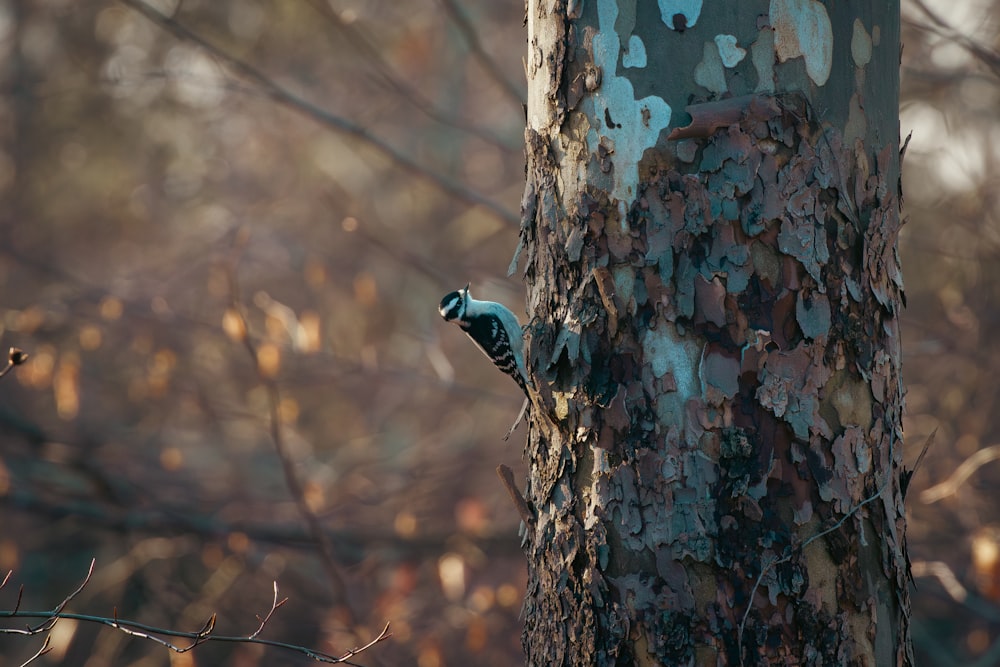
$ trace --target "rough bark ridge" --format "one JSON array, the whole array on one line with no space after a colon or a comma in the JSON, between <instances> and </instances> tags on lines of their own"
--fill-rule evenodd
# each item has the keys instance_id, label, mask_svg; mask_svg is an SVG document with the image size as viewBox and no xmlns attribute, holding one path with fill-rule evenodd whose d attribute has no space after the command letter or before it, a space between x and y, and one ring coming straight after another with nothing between
<instances>
[{"instance_id":1,"label":"rough bark ridge","mask_svg":"<svg viewBox=\"0 0 1000 667\"><path fill-rule=\"evenodd\" d=\"M804 95L761 93L689 106L693 120L683 142L644 152L632 204L608 194L620 191L614 143L588 152L580 140L597 121L572 109L601 84L563 4L530 5L529 32L551 46L530 43L529 72L548 95L529 103L528 178L523 211L530 312L529 357L537 391L527 451L532 466L526 495L537 516L525 535L529 569L524 644L530 665L691 664L911 664L907 619L909 606L902 495L898 481L902 458L898 319L902 285L896 248L899 220L897 137L868 142L822 122Z\"/></svg>"}]
</instances>

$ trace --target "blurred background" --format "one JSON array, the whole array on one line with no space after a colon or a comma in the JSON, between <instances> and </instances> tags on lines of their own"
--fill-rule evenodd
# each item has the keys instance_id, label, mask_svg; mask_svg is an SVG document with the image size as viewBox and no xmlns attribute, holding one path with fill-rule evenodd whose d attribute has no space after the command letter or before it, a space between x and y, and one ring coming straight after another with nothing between
<instances>
[{"instance_id":1,"label":"blurred background","mask_svg":"<svg viewBox=\"0 0 1000 667\"><path fill-rule=\"evenodd\" d=\"M500 439L521 407L517 388L435 312L440 296L472 281L474 296L505 302L523 317L523 287L505 274L517 242L517 214L523 183L523 5L485 0L349 0L221 1L0 0L0 345L22 347L31 358L0 382L0 572L15 571L0 593L0 609L12 609L23 584L22 609L51 609L77 588L95 558L94 576L69 606L74 611L195 632L216 612L218 634L249 635L272 606L274 581L289 600L270 620L261 636L338 654L375 637L388 621L393 636L357 657L368 665L521 664L519 609L526 576L517 536L518 517L494 471L502 462L523 481L522 430L506 444ZM1000 209L996 148L1000 143L1000 2L904 2L901 128L914 134L904 160L905 225L901 245L909 305L903 316L907 460L911 466L932 430L938 433L907 495L910 553L915 572L914 637L920 665L1000 665L1000 343L988 328L1000 320ZM40 666L315 665L304 656L251 645L205 645L183 655L93 624L61 621ZM40 649L42 639L2 635L0 666L19 665Z\"/></svg>"}]
</instances>

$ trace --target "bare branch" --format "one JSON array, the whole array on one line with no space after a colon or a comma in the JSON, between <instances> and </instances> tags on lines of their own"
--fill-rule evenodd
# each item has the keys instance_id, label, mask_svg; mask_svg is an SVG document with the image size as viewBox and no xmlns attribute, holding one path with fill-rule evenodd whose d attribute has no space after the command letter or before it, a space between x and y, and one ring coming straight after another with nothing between
<instances>
[{"instance_id":1,"label":"bare branch","mask_svg":"<svg viewBox=\"0 0 1000 667\"><path fill-rule=\"evenodd\" d=\"M318 662L356 665L348 659L392 636L388 631L388 626L374 639L362 646L348 651L339 657L307 647L249 636L228 636L211 634L214 624L214 615L202 630L195 632L186 632L148 626L134 621L83 614L63 612L55 616L52 611L21 611L16 613L0 611L0 617L35 618L46 619L50 624L60 619L67 619L107 626L128 635L156 643L176 653L184 653L203 643L248 643L283 649L304 655ZM0 628L0 634L34 635L46 632L45 628L40 629ZM173 643L162 637L172 637L192 640L192 644L182 645Z\"/></svg>"},{"instance_id":2,"label":"bare branch","mask_svg":"<svg viewBox=\"0 0 1000 667\"><path fill-rule=\"evenodd\" d=\"M157 25L181 40L193 44L224 64L237 76L245 79L277 103L301 114L330 129L349 135L370 146L408 172L433 184L443 191L469 204L481 206L500 220L509 224L519 224L519 217L496 202L474 191L419 163L414 159L400 152L382 139L370 133L368 129L345 118L336 115L311 103L280 86L253 66L221 49L142 0L119 0L125 5L139 12Z\"/></svg>"},{"instance_id":3,"label":"bare branch","mask_svg":"<svg viewBox=\"0 0 1000 667\"><path fill-rule=\"evenodd\" d=\"M176 653L185 653L204 643L213 642L258 644L294 652L321 663L340 663L360 667L349 659L391 636L388 623L375 638L363 645L349 650L338 656L302 646L277 641L261 639L259 635L276 610L287 602L287 598L277 600L277 583L274 584L274 598L270 610L253 633L245 636L214 635L218 615L213 614L200 629L194 632L180 631L150 626L134 621L119 619L116 607L111 618L106 617L66 612L65 608L89 583L93 574L95 563L92 559L87 575L78 588L71 593L53 609L48 611L19 611L21 593L18 594L18 607L10 611L0 611L0 618L14 618L43 619L41 624L20 628L0 628L0 634L11 634L29 636L46 633L46 638L40 650L21 666L26 665L51 650L48 633L59 619L67 619L107 626L127 635L156 643ZM165 638L187 639L191 642L182 645ZM9 578L9 574L3 580L4 585Z\"/></svg>"}]
</instances>

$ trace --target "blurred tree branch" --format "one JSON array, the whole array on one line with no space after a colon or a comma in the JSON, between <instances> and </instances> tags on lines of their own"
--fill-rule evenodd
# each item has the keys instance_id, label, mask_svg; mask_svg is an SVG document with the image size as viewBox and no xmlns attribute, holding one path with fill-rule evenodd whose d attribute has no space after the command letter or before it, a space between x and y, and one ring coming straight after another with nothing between
<instances>
[{"instance_id":1,"label":"blurred tree branch","mask_svg":"<svg viewBox=\"0 0 1000 667\"><path fill-rule=\"evenodd\" d=\"M268 398L270 435L283 472L287 488L318 549L321 564L326 573L334 592L348 616L348 625L352 627L357 623L357 615L351 604L348 589L336 562L333 546L318 517L306 500L304 487L285 444L281 423L280 405L281 401L280 392L274 375L262 361L260 350L250 334L250 328L236 275L236 265L241 246L234 248L236 255L228 271L231 299L231 310L239 320L239 329L242 343L253 361L259 381L266 387Z\"/></svg>"},{"instance_id":2,"label":"blurred tree branch","mask_svg":"<svg viewBox=\"0 0 1000 667\"><path fill-rule=\"evenodd\" d=\"M519 108L523 108L525 104L525 96L502 72L496 62L485 50L474 27L465 14L463 9L453 0L440 0L441 4L452 21L459 30L470 49L474 57L510 100Z\"/></svg>"},{"instance_id":3,"label":"blurred tree branch","mask_svg":"<svg viewBox=\"0 0 1000 667\"><path fill-rule=\"evenodd\" d=\"M943 590L951 600L969 609L979 618L985 619L993 623L1000 622L1000 610L988 600L967 589L959 580L948 563L941 561L914 561L911 566L914 579L929 578L936 579ZM935 638L935 631L915 631L915 639L922 648L935 654L936 664L969 667L987 667L995 664L1000 656L1000 639L994 641L990 649L982 653L975 661L957 656L953 650Z\"/></svg>"},{"instance_id":4,"label":"blurred tree branch","mask_svg":"<svg viewBox=\"0 0 1000 667\"><path fill-rule=\"evenodd\" d=\"M406 82L365 35L351 23L347 21L324 0L308 0L314 9L325 19L363 55L367 64L373 67L387 87L429 118L443 125L466 132L496 147L509 152L522 150L522 141L510 141L491 131L438 108L433 101L424 95L415 87ZM501 82L501 87L508 84ZM519 97L518 104L523 103Z\"/></svg>"},{"instance_id":5,"label":"blurred tree branch","mask_svg":"<svg viewBox=\"0 0 1000 667\"><path fill-rule=\"evenodd\" d=\"M52 519L75 518L88 523L89 527L136 535L148 534L157 536L187 534L203 538L222 539L231 534L243 534L255 542L278 545L290 549L314 550L318 545L310 531L283 523L258 523L246 521L225 521L184 508L164 508L145 511L132 509L120 513L88 500L54 501L24 490L17 490L0 497L0 505ZM362 554L370 554L377 549L391 550L395 557L420 559L439 554L446 545L455 541L454 533L423 533L409 537L402 537L392 531L338 531L325 529L324 533L334 545L338 562L354 562ZM509 529L502 529L495 533L470 536L464 538L478 550L499 555L518 556L521 552Z\"/></svg>"},{"instance_id":6,"label":"blurred tree branch","mask_svg":"<svg viewBox=\"0 0 1000 667\"><path fill-rule=\"evenodd\" d=\"M1000 75L1000 56L995 51L980 44L973 39L954 28L929 7L923 0L911 0L912 5L916 7L930 20L933 25L909 21L914 27L931 32L961 46L992 70L995 74Z\"/></svg>"},{"instance_id":7,"label":"blurred tree branch","mask_svg":"<svg viewBox=\"0 0 1000 667\"><path fill-rule=\"evenodd\" d=\"M280 86L251 64L230 54L206 40L174 19L141 0L119 0L125 5L140 13L176 38L194 45L226 65L235 75L249 81L268 97L283 106L299 113L330 129L353 137L373 148L409 173L435 185L443 191L471 205L481 206L498 219L510 225L520 225L520 216L510 211L495 201L450 179L442 174L419 163L373 134L365 127L318 107Z\"/></svg>"},{"instance_id":8,"label":"blurred tree branch","mask_svg":"<svg viewBox=\"0 0 1000 667\"><path fill-rule=\"evenodd\" d=\"M921 492L920 497L921 501L927 504L935 503L956 492L963 486L970 476L976 472L979 468L989 462L1000 459L1000 445L993 445L977 451L960 464L947 479Z\"/></svg>"}]
</instances>

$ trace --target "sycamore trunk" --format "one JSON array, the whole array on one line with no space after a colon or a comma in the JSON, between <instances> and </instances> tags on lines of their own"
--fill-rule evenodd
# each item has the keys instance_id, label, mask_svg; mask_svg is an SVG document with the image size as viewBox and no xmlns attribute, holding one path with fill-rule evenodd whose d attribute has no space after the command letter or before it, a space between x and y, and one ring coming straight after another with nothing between
<instances>
[{"instance_id":1,"label":"sycamore trunk","mask_svg":"<svg viewBox=\"0 0 1000 667\"><path fill-rule=\"evenodd\" d=\"M896 249L900 220L898 129L899 8L896 2L786 0L703 3L699 1L529 0L527 13L529 98L526 135L528 170L522 238L529 294L528 358L534 389L527 453L531 467L526 496L534 517L525 528L529 574L523 643L531 665L907 665L909 597L900 473L902 396L898 323L902 286Z\"/></svg>"}]
</instances>

